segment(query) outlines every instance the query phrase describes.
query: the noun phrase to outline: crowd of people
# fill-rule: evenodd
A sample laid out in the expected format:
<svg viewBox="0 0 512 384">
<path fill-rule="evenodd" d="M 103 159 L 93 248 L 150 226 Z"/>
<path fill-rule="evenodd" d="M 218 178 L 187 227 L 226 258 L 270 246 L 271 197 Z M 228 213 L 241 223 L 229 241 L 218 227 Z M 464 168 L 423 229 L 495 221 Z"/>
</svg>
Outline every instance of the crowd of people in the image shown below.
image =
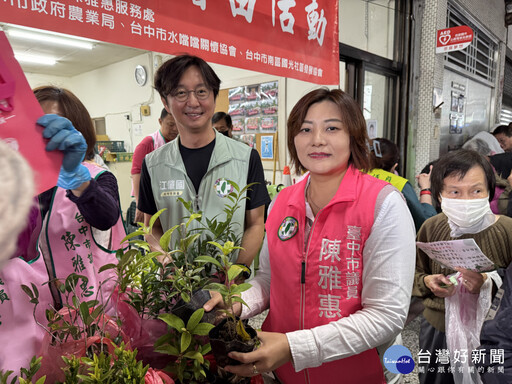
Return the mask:
<svg viewBox="0 0 512 384">
<path fill-rule="evenodd" d="M 385 383 L 391 380 L 381 356 L 388 346 L 398 342 L 408 314 L 412 296 L 424 302 L 420 336 L 421 351 L 451 350 L 456 344 L 447 319 L 460 318 L 462 314 L 451 309 L 454 298 L 467 303 L 472 332 L 462 338 L 468 349 L 491 348 L 501 342 L 507 354 L 510 336 L 496 325 L 510 309 L 510 282 L 508 266 L 512 260 L 512 215 L 511 175 L 512 129 L 505 125 L 476 135 L 460 149 L 443 155 L 418 175 L 419 197 L 412 183 L 398 174 L 399 152 L 397 145 L 386 138 L 369 139 L 361 107 L 342 90 L 322 88 L 306 93 L 292 109 L 287 121 L 287 144 L 293 167 L 302 180 L 284 189 L 270 202 L 261 160 L 256 150 L 232 138 L 231 118 L 225 113 L 213 114 L 221 82 L 211 67 L 199 57 L 182 54 L 163 63 L 156 73 L 154 83 L 164 106 L 159 119 L 160 129 L 143 139 L 135 150 L 132 165 L 133 193 L 137 206 L 136 221 L 149 224 L 152 215 L 166 207 L 154 224 L 150 245 L 157 250 L 161 236 L 188 215 L 178 198 L 192 202 L 193 209 L 221 221 L 231 181 L 241 186 L 252 184 L 234 217 L 236 235 L 240 238 L 242 248 L 231 260 L 250 271 L 255 257 L 259 255 L 259 269 L 250 281 L 252 287 L 241 295 L 248 307 L 237 302 L 233 310 L 244 319 L 269 310 L 259 336 L 261 346 L 250 353 L 230 352 L 241 364 L 226 367 L 227 372 L 249 377 L 272 371 L 280 383 L 340 383 L 340 374 L 346 383 Z M 16 208 L 13 232 L 20 232 L 17 242 L 4 236 L 0 241 L 5 244 L 0 279 L 3 296 L 0 312 L 0 343 L 12 345 L 12 336 L 21 341 L 11 348 L 0 348 L 0 369 L 18 369 L 39 352 L 42 336 L 35 321 L 26 314 L 33 312 L 18 285 L 33 282 L 40 288 L 40 300 L 60 309 L 63 303 L 55 281 L 77 270 L 89 280 L 80 290 L 83 296 L 97 295 L 108 302 L 113 286 L 100 284 L 109 272 L 98 272 L 102 265 L 117 262 L 114 254 L 124 234 L 116 177 L 94 161 L 95 132 L 88 111 L 79 99 L 67 89 L 45 86 L 33 90 L 45 114 L 39 119 L 47 149 L 65 153 L 57 185 L 30 201 L 33 189 L 12 183 L 13 175 L 5 181 L 6 195 Z M 416 246 L 416 241 L 426 243 L 472 239 L 494 266 L 493 270 L 477 271 L 459 267 L 445 268 Z M 433 360 L 420 375 L 420 383 L 481 383 L 510 382 L 511 374 L 481 375 L 474 369 L 469 375 L 439 371 L 439 362 Z M 0 143 L 0 167 L 13 171 L 11 156 L 26 175 L 30 174 L 22 159 Z M 212 299 L 203 306 L 207 312 L 223 307 L 221 295 L 212 292 Z M 34 316 L 44 322 L 43 306 Z M 502 301 L 490 307 L 493 298 Z M 495 312 L 483 321 L 489 309 Z M 270 203 L 266 222 L 265 207 Z"/>
</svg>

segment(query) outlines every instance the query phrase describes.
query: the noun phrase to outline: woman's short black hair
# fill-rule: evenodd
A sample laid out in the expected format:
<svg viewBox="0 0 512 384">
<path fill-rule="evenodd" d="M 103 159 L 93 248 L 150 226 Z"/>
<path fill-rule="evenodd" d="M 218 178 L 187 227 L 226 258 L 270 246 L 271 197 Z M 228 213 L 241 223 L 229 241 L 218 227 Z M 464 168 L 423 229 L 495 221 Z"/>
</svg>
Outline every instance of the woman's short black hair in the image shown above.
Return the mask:
<svg viewBox="0 0 512 384">
<path fill-rule="evenodd" d="M 440 157 L 433 168 L 431 174 L 431 187 L 432 197 L 435 205 L 440 206 L 440 199 L 441 193 L 444 187 L 444 179 L 451 176 L 458 176 L 461 180 L 471 168 L 480 167 L 484 172 L 489 195 L 489 201 L 493 200 L 496 182 L 494 171 L 489 161 L 482 155 L 476 151 L 465 149 L 448 152 Z"/>
</svg>

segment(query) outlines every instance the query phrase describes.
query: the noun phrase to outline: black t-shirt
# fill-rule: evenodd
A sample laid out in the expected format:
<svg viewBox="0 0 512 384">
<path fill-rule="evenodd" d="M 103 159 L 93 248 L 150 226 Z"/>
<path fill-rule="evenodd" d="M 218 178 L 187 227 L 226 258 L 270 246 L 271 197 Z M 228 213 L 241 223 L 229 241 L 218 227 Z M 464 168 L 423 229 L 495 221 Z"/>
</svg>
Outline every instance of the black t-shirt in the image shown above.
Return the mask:
<svg viewBox="0 0 512 384">
<path fill-rule="evenodd" d="M 215 146 L 215 140 L 203 147 L 191 149 L 184 147 L 179 141 L 179 150 L 187 172 L 187 174 L 193 183 L 196 193 L 198 192 L 200 183 L 205 174 L 206 174 L 213 150 Z"/>
<path fill-rule="evenodd" d="M 249 166 L 247 180 L 247 184 L 257 182 L 247 192 L 246 210 L 250 210 L 267 204 L 271 201 L 266 187 L 263 167 L 258 152 L 253 148 L 250 155 Z M 199 185 L 207 170 L 216 140 L 204 147 L 196 149 L 185 148 L 180 143 L 180 152 L 188 175 L 194 185 L 197 192 Z M 150 176 L 144 159 L 141 169 L 141 175 L 139 193 L 138 209 L 146 214 L 153 215 L 158 211 L 153 195 Z"/>
</svg>

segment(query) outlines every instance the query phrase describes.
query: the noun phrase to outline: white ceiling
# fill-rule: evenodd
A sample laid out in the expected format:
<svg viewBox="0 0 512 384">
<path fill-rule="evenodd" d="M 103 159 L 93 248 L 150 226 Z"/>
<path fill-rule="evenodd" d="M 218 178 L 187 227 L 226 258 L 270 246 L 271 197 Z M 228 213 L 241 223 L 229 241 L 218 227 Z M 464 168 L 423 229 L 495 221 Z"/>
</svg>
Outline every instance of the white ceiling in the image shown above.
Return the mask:
<svg viewBox="0 0 512 384">
<path fill-rule="evenodd" d="M 15 53 L 27 53 L 54 57 L 58 60 L 54 66 L 24 63 L 20 63 L 24 71 L 32 73 L 49 75 L 71 77 L 108 65 L 128 59 L 145 53 L 147 51 L 101 42 L 96 42 L 92 50 L 81 49 L 72 47 L 64 46 L 37 41 L 26 40 L 17 37 L 9 36 L 9 29 L 16 26 L 0 23 L 0 28 L 4 30 Z"/>
</svg>

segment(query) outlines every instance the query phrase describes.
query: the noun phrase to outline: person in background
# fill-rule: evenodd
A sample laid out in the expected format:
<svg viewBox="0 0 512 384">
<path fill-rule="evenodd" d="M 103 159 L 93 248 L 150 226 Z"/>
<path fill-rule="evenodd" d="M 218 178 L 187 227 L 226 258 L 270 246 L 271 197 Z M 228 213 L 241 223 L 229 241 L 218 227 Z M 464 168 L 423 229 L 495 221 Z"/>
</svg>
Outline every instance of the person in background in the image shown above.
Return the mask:
<svg viewBox="0 0 512 384">
<path fill-rule="evenodd" d="M 193 202 L 194 211 L 201 211 L 204 217 L 221 221 L 225 216 L 224 207 L 229 201 L 227 197 L 232 188 L 230 181 L 234 182 L 241 188 L 248 184 L 255 183 L 247 192 L 242 204 L 233 217 L 234 228 L 243 248 L 232 260 L 249 267 L 260 248 L 264 232 L 264 208 L 269 199 L 265 184 L 263 168 L 258 152 L 241 143 L 230 139 L 213 129 L 212 122 L 216 98 L 219 92 L 220 80 L 211 67 L 201 58 L 189 55 L 182 55 L 171 59 L 162 64 L 155 75 L 155 87 L 159 94 L 166 110 L 173 115 L 180 134 L 177 139 L 147 155 L 142 163 L 139 203 L 139 209 L 145 213 L 145 222 L 148 223 L 152 215 L 162 208 L 167 208 L 154 223 L 153 236 L 146 238 L 154 249 L 159 249 L 159 239 L 165 231 L 180 223 L 189 213 L 177 198 Z M 175 230 L 170 244 L 175 244 L 178 234 Z M 193 222 L 192 226 L 201 224 Z"/>
<path fill-rule="evenodd" d="M 213 128 L 214 128 L 219 132 L 223 134 L 228 137 L 233 138 L 232 131 L 233 128 L 231 116 L 228 114 L 224 112 L 217 112 L 213 115 L 212 120 Z"/>
<path fill-rule="evenodd" d="M 418 179 L 420 190 L 420 197 L 419 201 L 413 186 L 407 180 L 396 173 L 396 169 L 399 159 L 399 151 L 397 145 L 385 138 L 377 138 L 372 141 L 370 157 L 371 169 L 368 174 L 390 183 L 398 189 L 404 196 L 414 221 L 417 232 L 426 219 L 437 214 L 432 202 L 429 177 Z"/>
<path fill-rule="evenodd" d="M 496 138 L 498 141 L 502 149 L 506 152 L 512 152 L 512 125 L 510 124 L 508 125 L 501 125 L 495 128 L 493 132 L 492 133 Z"/>
<path fill-rule="evenodd" d="M 400 192 L 391 185 L 362 172 L 370 168 L 367 144 L 368 139 L 365 121 L 359 106 L 352 98 L 340 90 L 322 88 L 310 92 L 301 98 L 292 110 L 288 120 L 288 146 L 294 168 L 299 172 L 310 171 L 303 180 L 282 190 L 272 204 L 266 224 L 266 236 L 260 256 L 260 267 L 250 289 L 241 295 L 248 307 L 235 303 L 235 313 L 247 319 L 269 308 L 268 315 L 258 336 L 261 341 L 260 347 L 251 353 L 232 352 L 228 355 L 243 364 L 224 368 L 240 376 L 251 376 L 275 370 L 280 382 L 286 384 L 317 383 L 385 383 L 382 366 L 376 348 L 393 340 L 401 332 L 407 315 L 413 280 L 415 237 L 413 220 Z M 203 307 L 208 310 L 221 303 L 220 295 L 214 291 L 211 300 Z"/>
<path fill-rule="evenodd" d="M 36 257 L 42 256 L 47 266 L 49 280 L 56 278 L 64 279 L 73 272 L 89 277 L 88 284 L 80 287 L 79 291 L 86 297 L 94 296 L 100 291 L 99 300 L 106 304 L 110 297 L 113 281 L 101 285 L 113 272 L 109 271 L 98 273 L 100 267 L 109 263 L 118 263 L 115 254 L 125 233 L 120 213 L 120 206 L 117 181 L 114 175 L 94 163 L 95 130 L 89 114 L 82 102 L 69 90 L 52 86 L 42 86 L 33 90 L 45 114 L 37 122 L 44 127 L 43 136 L 49 139 L 47 150 L 64 149 L 65 155 L 57 186 L 39 195 L 39 216 L 33 232 L 37 239 Z M 60 307 L 60 295 L 52 284 L 51 286 L 56 308 Z M 70 153 L 77 164 L 74 168 L 66 167 L 66 158 Z M 74 143 L 69 149 L 65 146 Z"/>
<path fill-rule="evenodd" d="M 473 239 L 486 257 L 490 259 L 498 268 L 506 268 L 512 260 L 512 218 L 493 214 L 489 204 L 493 197 L 495 188 L 494 171 L 485 157 L 472 150 L 461 149 L 442 155 L 432 169 L 431 180 L 432 196 L 441 207 L 442 213 L 426 220 L 417 235 L 418 242 L 433 242 L 460 239 Z M 491 295 L 492 287 L 491 281 L 494 273 L 480 273 L 460 268 L 455 271 L 443 267 L 428 257 L 422 250 L 418 248 L 413 294 L 422 299 L 425 307 L 420 332 L 419 349 L 425 353 L 431 352 L 432 357 L 424 372 L 420 372 L 419 377 L 422 384 L 454 383 L 454 377 L 444 365 L 445 373 L 440 373 L 438 368 L 443 364 L 435 359 L 435 351 L 449 349 L 445 331 L 445 299 L 461 292 L 470 293 L 474 295 Z M 458 272 L 456 276 L 460 286 L 456 287 L 447 277 Z M 473 331 L 478 332 L 479 328 Z"/>
<path fill-rule="evenodd" d="M 137 204 L 139 196 L 139 190 L 141 167 L 145 156 L 149 153 L 169 142 L 175 139 L 178 135 L 178 131 L 174 117 L 163 108 L 159 119 L 158 120 L 161 128 L 150 135 L 145 137 L 136 147 L 133 154 L 131 171 L 132 179 L 132 194 Z M 144 220 L 144 215 L 137 207 L 136 209 L 134 223 L 143 222 Z"/>
<path fill-rule="evenodd" d="M 509 181 L 499 176 L 494 168 L 496 181 L 494 195 L 490 205 L 492 212 L 496 214 L 503 214 L 512 217 L 512 188 Z M 481 132 L 465 143 L 464 143 L 462 148 L 476 151 L 485 157 L 489 162 L 492 157 L 496 156 L 494 150 L 491 150 L 490 146 L 494 144 L 494 148 L 502 152 L 502 149 L 498 145 L 496 138 L 488 132 Z M 484 136 L 487 140 L 483 140 Z"/>
</svg>

